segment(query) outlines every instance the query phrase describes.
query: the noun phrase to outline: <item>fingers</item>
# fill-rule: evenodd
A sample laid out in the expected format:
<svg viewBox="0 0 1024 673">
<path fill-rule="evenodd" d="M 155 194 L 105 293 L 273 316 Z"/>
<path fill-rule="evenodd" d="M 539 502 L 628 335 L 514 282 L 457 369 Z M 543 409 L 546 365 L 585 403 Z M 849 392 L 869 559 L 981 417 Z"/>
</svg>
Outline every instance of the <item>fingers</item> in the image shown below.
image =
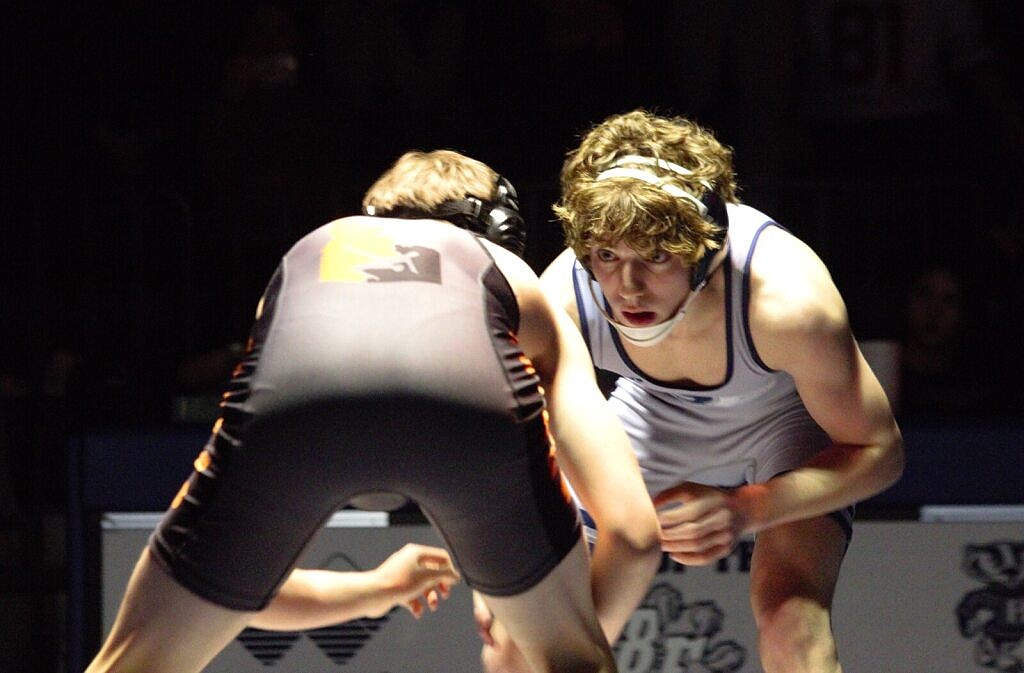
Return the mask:
<svg viewBox="0 0 1024 673">
<path fill-rule="evenodd" d="M 451 558 L 447 551 L 442 548 L 421 546 L 418 549 L 418 563 L 422 568 L 433 571 L 447 576 L 451 578 L 452 583 L 457 582 L 459 578 L 459 574 L 455 568 Z"/>
<path fill-rule="evenodd" d="M 663 540 L 682 541 L 695 540 L 710 536 L 723 531 L 731 532 L 733 528 L 734 518 L 728 509 L 717 509 L 693 520 L 675 521 L 659 517 L 659 521 L 661 525 Z"/>
<path fill-rule="evenodd" d="M 451 559 L 445 551 L 437 548 L 423 548 L 418 554 L 418 562 L 420 566 L 426 569 L 442 572 L 455 572 Z"/>
<path fill-rule="evenodd" d="M 696 521 L 707 513 L 695 506 L 689 505 L 681 505 L 667 509 L 661 509 L 656 511 L 659 524 L 663 529 L 679 526 Z"/>
<path fill-rule="evenodd" d="M 460 582 L 461 578 L 447 551 L 441 548 L 412 543 L 408 543 L 385 563 L 389 568 L 395 585 L 405 596 L 401 602 L 417 620 L 428 611 L 433 612 L 437 610 L 441 601 L 450 597 L 452 586 Z"/>
<path fill-rule="evenodd" d="M 417 582 L 424 590 L 428 587 L 436 588 L 447 597 L 451 586 L 459 583 L 461 578 L 457 571 L 453 567 L 439 568 L 421 568 L 416 575 Z"/>
<path fill-rule="evenodd" d="M 424 613 L 427 608 L 431 613 L 437 610 L 440 600 L 437 592 L 432 590 L 426 592 L 421 596 L 409 600 L 406 605 L 409 610 L 412 614 L 414 618 L 419 619 Z"/>
<path fill-rule="evenodd" d="M 448 592 L 442 592 L 439 587 L 425 591 L 421 596 L 413 598 L 406 602 L 406 606 L 415 618 L 420 618 L 426 610 L 434 612 L 438 609 L 441 600 L 448 598 Z"/>
<path fill-rule="evenodd" d="M 706 550 L 698 552 L 675 552 L 669 553 L 669 557 L 674 561 L 683 565 L 700 566 L 708 565 L 717 561 L 729 555 L 733 549 L 733 545 L 721 545 L 719 546 L 714 546 Z"/>
<path fill-rule="evenodd" d="M 705 522 L 698 524 L 688 524 L 671 529 L 663 529 L 661 547 L 666 553 L 684 555 L 687 560 L 679 562 L 695 565 L 708 563 L 728 554 L 736 544 L 738 538 L 735 531 L 725 522 Z"/>
<path fill-rule="evenodd" d="M 727 498 L 720 490 L 696 484 L 683 484 L 661 494 L 659 498 L 664 507 L 657 513 L 661 528 L 662 548 L 675 561 L 689 565 L 705 565 L 729 554 L 736 543 L 738 534 L 734 512 L 729 508 Z"/>
<path fill-rule="evenodd" d="M 406 608 L 410 611 L 414 618 L 419 619 L 423 613 L 423 604 L 420 598 L 415 598 L 406 602 Z"/>
<path fill-rule="evenodd" d="M 663 551 L 670 553 L 699 554 L 697 555 L 713 554 L 716 550 L 724 549 L 726 554 L 735 546 L 736 536 L 730 531 L 719 531 L 709 535 L 693 539 L 675 540 L 663 539 L 661 547 Z"/>
<path fill-rule="evenodd" d="M 427 604 L 433 611 L 439 599 L 448 599 L 451 586 L 460 582 L 461 578 L 446 551 L 439 548 L 416 545 L 408 545 L 414 553 L 414 561 L 413 566 L 410 570 L 410 580 L 414 582 L 416 587 L 428 598 Z"/>
<path fill-rule="evenodd" d="M 694 484 L 685 484 L 660 494 L 655 499 L 655 504 L 659 521 L 662 527 L 677 525 L 683 523 L 697 521 L 723 507 L 725 498 L 721 491 Z M 688 488 L 685 496 L 679 496 L 677 492 L 684 487 Z"/>
<path fill-rule="evenodd" d="M 676 504 L 683 504 L 692 500 L 703 494 L 708 487 L 692 482 L 684 482 L 661 492 L 652 499 L 656 509 L 667 505 Z"/>
</svg>

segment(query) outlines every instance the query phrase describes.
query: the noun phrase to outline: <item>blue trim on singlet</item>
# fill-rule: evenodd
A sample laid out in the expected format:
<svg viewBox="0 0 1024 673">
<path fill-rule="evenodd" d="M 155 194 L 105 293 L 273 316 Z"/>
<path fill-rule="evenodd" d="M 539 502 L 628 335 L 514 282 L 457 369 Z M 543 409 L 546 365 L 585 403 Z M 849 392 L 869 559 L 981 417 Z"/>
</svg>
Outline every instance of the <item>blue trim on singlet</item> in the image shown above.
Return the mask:
<svg viewBox="0 0 1024 673">
<path fill-rule="evenodd" d="M 594 361 L 594 353 L 590 338 L 589 321 L 588 317 L 582 309 L 584 303 L 582 300 L 582 290 L 577 280 L 577 276 L 574 262 L 569 269 L 573 285 L 576 304 L 580 329 L 583 337 L 591 356 L 591 360 Z"/>
<path fill-rule="evenodd" d="M 750 270 L 755 249 L 760 236 L 769 226 L 777 226 L 781 229 L 786 230 L 773 221 L 767 221 L 761 225 L 754 234 L 748 249 L 743 269 L 742 308 L 742 322 L 745 333 L 745 338 L 749 352 L 754 362 L 765 371 L 769 373 L 777 373 L 777 371 L 765 364 L 759 355 L 754 344 L 749 320 L 749 316 L 751 275 Z"/>
</svg>

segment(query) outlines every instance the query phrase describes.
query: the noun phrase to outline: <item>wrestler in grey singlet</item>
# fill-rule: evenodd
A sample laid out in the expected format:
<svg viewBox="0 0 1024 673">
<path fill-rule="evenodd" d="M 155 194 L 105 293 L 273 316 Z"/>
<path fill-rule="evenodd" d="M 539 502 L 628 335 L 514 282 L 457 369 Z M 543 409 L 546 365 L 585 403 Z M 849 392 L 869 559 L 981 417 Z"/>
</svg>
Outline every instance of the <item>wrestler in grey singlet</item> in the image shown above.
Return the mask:
<svg viewBox="0 0 1024 673">
<path fill-rule="evenodd" d="M 720 386 L 676 385 L 651 379 L 634 366 L 623 348 L 618 334 L 596 308 L 593 296 L 602 297 L 600 288 L 578 261 L 574 266 L 573 278 L 581 326 L 596 367 L 620 375 L 609 401 L 630 437 L 650 493 L 654 495 L 685 480 L 721 487 L 733 487 L 748 483 L 758 483 L 798 467 L 830 444 L 830 439 L 808 414 L 789 375 L 769 368 L 758 357 L 749 332 L 747 311 L 749 299 L 749 268 L 759 237 L 765 228 L 777 225 L 761 212 L 744 205 L 728 204 L 728 254 L 720 272 L 725 275 L 727 373 Z M 834 515 L 849 536 L 852 509 Z M 585 286 L 592 282 L 593 293 Z"/>
<path fill-rule="evenodd" d="M 310 538 L 334 511 L 356 494 L 397 492 L 414 500 L 439 531 L 469 585 L 491 595 L 512 595 L 526 590 L 545 576 L 579 540 L 578 520 L 553 461 L 542 416 L 543 400 L 533 368 L 515 343 L 519 309 L 512 290 L 477 237 L 445 222 L 359 217 L 335 221 L 307 235 L 285 255 L 261 302 L 247 358 L 237 369 L 222 403 L 223 414 L 186 485 L 150 541 L 153 555 L 180 583 L 215 603 L 241 610 L 259 610 L 270 600 Z"/>
</svg>

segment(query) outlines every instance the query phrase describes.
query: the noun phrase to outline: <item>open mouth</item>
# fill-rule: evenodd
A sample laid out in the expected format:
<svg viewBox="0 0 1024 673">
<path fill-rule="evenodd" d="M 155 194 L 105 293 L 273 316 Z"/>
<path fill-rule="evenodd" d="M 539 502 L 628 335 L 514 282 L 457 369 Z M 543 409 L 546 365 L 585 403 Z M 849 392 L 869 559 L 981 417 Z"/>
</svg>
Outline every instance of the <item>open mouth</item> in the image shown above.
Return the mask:
<svg viewBox="0 0 1024 673">
<path fill-rule="evenodd" d="M 654 323 L 656 319 L 656 314 L 651 311 L 622 311 L 622 315 L 626 322 L 635 326 L 646 326 Z"/>
</svg>

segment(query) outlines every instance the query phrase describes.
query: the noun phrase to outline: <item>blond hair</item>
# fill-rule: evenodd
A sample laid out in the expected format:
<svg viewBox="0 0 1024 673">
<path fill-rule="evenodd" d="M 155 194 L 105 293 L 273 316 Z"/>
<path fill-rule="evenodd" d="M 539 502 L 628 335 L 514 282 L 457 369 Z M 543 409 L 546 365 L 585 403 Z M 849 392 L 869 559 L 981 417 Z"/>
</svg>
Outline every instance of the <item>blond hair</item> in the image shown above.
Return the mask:
<svg viewBox="0 0 1024 673">
<path fill-rule="evenodd" d="M 716 237 L 719 228 L 708 219 L 696 201 L 703 198 L 710 189 L 724 202 L 738 202 L 731 150 L 719 142 L 710 131 L 683 117 L 665 117 L 640 109 L 607 118 L 584 135 L 578 148 L 569 152 L 561 173 L 561 198 L 553 208 L 563 226 L 566 244 L 584 261 L 594 246 L 624 241 L 642 255 L 650 255 L 659 250 L 682 256 L 687 263 L 694 264 L 709 251 L 719 247 Z M 617 164 L 633 165 L 647 175 L 642 180 L 613 172 L 601 174 Z M 680 189 L 697 198 L 680 198 Z"/>
<path fill-rule="evenodd" d="M 471 196 L 484 200 L 492 200 L 496 194 L 497 173 L 484 163 L 451 150 L 437 150 L 429 152 L 415 150 L 404 153 L 367 191 L 362 199 L 363 211 L 372 214 L 384 215 L 398 208 L 410 209 L 429 213 L 442 203 Z"/>
</svg>

